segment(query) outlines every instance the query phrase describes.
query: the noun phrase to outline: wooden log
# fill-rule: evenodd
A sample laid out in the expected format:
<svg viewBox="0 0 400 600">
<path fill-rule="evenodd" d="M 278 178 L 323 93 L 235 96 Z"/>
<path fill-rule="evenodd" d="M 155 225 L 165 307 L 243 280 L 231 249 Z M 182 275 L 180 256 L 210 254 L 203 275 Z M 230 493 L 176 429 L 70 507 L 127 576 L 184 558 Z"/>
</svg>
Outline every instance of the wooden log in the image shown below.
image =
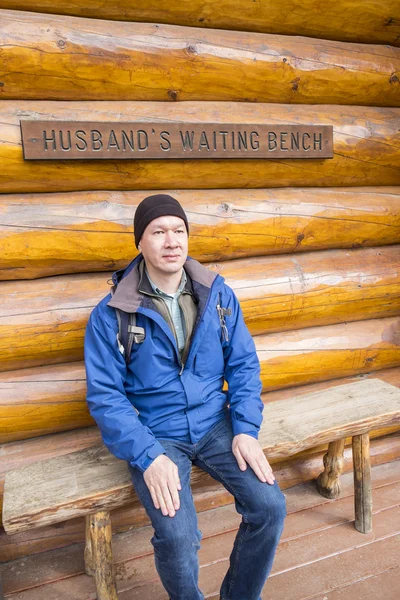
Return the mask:
<svg viewBox="0 0 400 600">
<path fill-rule="evenodd" d="M 268 0 L 258 3 L 235 0 L 191 0 L 190 5 L 174 0 L 109 0 L 105 3 L 101 0 L 92 0 L 88 2 L 73 0 L 67 3 L 57 0 L 0 0 L 0 8 L 13 9 L 105 19 L 165 23 L 195 27 L 203 27 L 293 35 L 304 35 L 319 38 L 338 40 L 399 45 L 400 27 L 399 5 L 397 0 L 338 0 L 334 3 L 325 3 L 322 10 L 318 0 L 301 1 L 297 0 Z"/>
<path fill-rule="evenodd" d="M 88 514 L 96 507 L 100 510 L 110 510 L 131 501 L 133 492 L 131 478 L 126 462 L 117 459 L 102 445 L 20 468 L 6 474 L 3 518 L 6 531 L 10 534 Z M 377 378 L 333 387 L 326 396 L 325 404 L 321 409 L 321 391 L 269 404 L 265 408 L 266 414 L 259 433 L 259 440 L 265 454 L 271 458 L 285 458 L 320 441 L 326 442 L 341 439 L 349 435 L 359 435 L 377 426 L 388 426 L 394 423 L 400 423 L 400 389 Z M 201 475 L 198 468 L 191 475 L 191 483 L 195 484 Z M 64 493 L 66 484 L 69 488 L 68 496 Z M 29 485 L 21 484 L 30 481 Z"/>
<path fill-rule="evenodd" d="M 355 528 L 362 533 L 370 533 L 372 530 L 372 502 L 371 479 L 370 446 L 369 433 L 354 436 L 352 447 L 353 451 L 354 473 L 354 491 L 355 513 Z"/>
<path fill-rule="evenodd" d="M 297 256 L 259 257 L 208 265 L 212 270 L 220 273 L 234 290 L 239 298 L 247 325 L 252 335 L 373 318 L 400 315 L 400 246 L 387 247 L 305 253 Z M 12 370 L 34 366 L 79 360 L 83 357 L 83 341 L 86 324 L 92 309 L 109 291 L 108 281 L 111 274 L 64 276 L 31 281 L 4 282 L 0 288 L 3 305 L 0 321 L 0 370 Z"/>
<path fill-rule="evenodd" d="M 76 518 L 62 524 L 52 525 L 9 536 L 0 527 L 0 560 L 7 561 L 39 552 L 61 547 L 84 540 L 85 530 L 85 524 L 82 518 Z M 274 472 L 282 489 L 287 489 L 295 485 L 315 479 L 321 469 L 322 459 L 322 453 L 309 450 L 305 454 L 293 456 L 289 460 L 274 462 Z M 198 512 L 233 503 L 232 496 L 221 486 L 216 484 L 205 472 L 202 484 L 193 488 L 193 493 L 195 505 Z M 145 511 L 137 500 L 128 506 L 112 511 L 113 532 L 117 533 L 150 524 Z M 392 436 L 371 441 L 371 461 L 374 466 L 398 459 L 400 455 L 400 436 Z M 346 447 L 345 452 L 345 459 L 344 472 L 347 473 L 353 470 L 352 462 L 351 447 Z M 374 485 L 379 486 L 381 482 L 374 479 Z"/>
<path fill-rule="evenodd" d="M 24 369 L 19 371 L 0 374 L 1 388 L 0 412 L 2 421 L 1 443 L 41 436 L 52 433 L 87 427 L 94 424 L 94 420 L 90 417 L 86 403 L 86 391 L 85 370 L 82 363 L 69 363 L 69 364 L 33 369 Z"/>
<path fill-rule="evenodd" d="M 211 265 L 211 269 L 220 273 L 234 290 L 241 304 L 246 323 L 252 335 L 346 322 L 400 314 L 400 297 L 400 246 L 354 250 L 336 250 L 321 252 L 312 252 L 295 256 L 283 256 L 232 261 Z M 364 271 L 362 265 L 368 265 Z"/>
<path fill-rule="evenodd" d="M 282 388 L 369 372 L 400 365 L 400 318 L 396 318 L 380 319 L 319 327 L 312 327 L 301 330 L 256 336 L 254 340 L 261 365 L 261 378 L 264 392 Z"/>
<path fill-rule="evenodd" d="M 186 211 L 190 224 L 189 255 L 203 262 L 234 259 L 255 256 L 328 249 L 386 245 L 398 243 L 400 239 L 400 187 L 373 187 L 369 188 L 294 188 L 259 190 L 193 190 L 167 191 L 178 199 Z M 149 192 L 100 192 L 0 195 L 0 280 L 27 279 L 66 273 L 102 271 L 121 268 L 128 263 L 136 249 L 133 243 L 133 216 L 137 205 Z"/>
<path fill-rule="evenodd" d="M 24 464 L 29 464 L 55 456 L 59 456 L 70 453 L 79 449 L 83 449 L 101 443 L 101 434 L 97 426 L 92 426 L 79 429 L 64 431 L 51 435 L 43 435 L 22 441 L 6 443 L 0 446 L 0 453 L 2 457 L 0 468 L 0 516 L 1 514 L 5 472 L 18 466 Z M 90 419 L 90 423 L 94 422 Z"/>
<path fill-rule="evenodd" d="M 5 101 L 0 104 L 0 193 L 69 191 L 78 190 L 140 189 L 247 188 L 301 186 L 312 187 L 389 185 L 400 185 L 400 134 L 398 126 L 400 109 L 350 106 L 313 106 L 311 119 L 309 107 L 273 104 L 188 102 L 174 104 L 155 102 L 51 102 Z M 187 121 L 224 123 L 228 122 L 269 124 L 286 123 L 299 124 L 332 125 L 334 129 L 334 159 L 261 160 L 255 159 L 186 160 L 62 161 L 23 161 L 19 118 L 32 119 L 119 121 L 141 120 L 145 122 L 160 119 L 175 122 Z"/>
<path fill-rule="evenodd" d="M 96 584 L 97 600 L 118 600 L 112 550 L 112 529 L 109 511 L 100 511 L 89 516 L 89 529 L 91 552 L 91 556 L 87 565 L 85 564 L 86 573 L 94 575 Z M 85 560 L 89 554 L 85 553 Z"/>
<path fill-rule="evenodd" d="M 344 465 L 344 450 L 345 440 L 341 439 L 329 443 L 328 452 L 323 456 L 324 471 L 317 477 L 317 488 L 319 493 L 323 496 L 330 499 L 338 498 L 340 495 L 340 476 L 343 471 Z"/>
<path fill-rule="evenodd" d="M 389 318 L 320 327 L 307 328 L 303 330 L 256 336 L 255 341 L 261 363 L 261 375 L 264 391 L 269 391 L 359 374 L 400 366 L 399 333 L 399 319 Z M 85 374 L 82 362 L 0 373 L 0 384 L 3 392 L 0 409 L 3 427 L 0 442 L 24 439 L 48 433 L 87 426 L 93 423 L 88 413 L 85 400 L 86 395 Z"/>
<path fill-rule="evenodd" d="M 2 45 L 2 62 L 0 66 L 3 99 L 78 100 L 188 101 L 195 100 L 298 103 L 305 104 L 335 104 L 381 106 L 400 106 L 400 84 L 396 72 L 400 72 L 400 50 L 390 46 L 376 46 L 234 31 L 226 31 L 144 23 L 120 23 L 116 29 L 114 21 L 82 19 L 61 16 L 2 10 L 1 15 L 3 25 L 0 41 Z"/>
<path fill-rule="evenodd" d="M 373 378 L 344 384 L 330 388 L 322 393 L 318 390 L 297 396 L 293 394 L 292 398 L 265 404 L 264 409 L 264 417 L 259 434 L 259 441 L 266 455 L 272 459 L 285 458 L 317 444 L 338 441 L 342 442 L 347 436 L 359 435 L 377 428 L 400 424 L 400 389 L 380 379 L 377 373 Z M 339 474 L 342 467 L 340 463 L 344 443 L 329 447 L 328 452 L 332 458 L 334 449 Z"/>
<path fill-rule="evenodd" d="M 84 552 L 85 572 L 90 576 L 94 576 L 95 572 L 95 563 L 93 554 L 91 532 L 91 520 L 92 515 L 85 515 L 85 547 Z"/>
</svg>

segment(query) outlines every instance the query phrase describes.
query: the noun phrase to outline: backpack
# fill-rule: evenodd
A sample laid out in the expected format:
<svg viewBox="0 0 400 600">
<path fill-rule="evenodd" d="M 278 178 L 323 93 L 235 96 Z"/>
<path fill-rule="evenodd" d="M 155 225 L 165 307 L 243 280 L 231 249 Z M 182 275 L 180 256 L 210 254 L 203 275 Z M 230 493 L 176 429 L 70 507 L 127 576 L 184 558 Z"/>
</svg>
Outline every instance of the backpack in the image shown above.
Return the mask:
<svg viewBox="0 0 400 600">
<path fill-rule="evenodd" d="M 124 356 L 126 365 L 128 365 L 130 361 L 133 343 L 141 344 L 145 338 L 145 328 L 136 326 L 136 313 L 128 313 L 117 308 L 115 308 L 118 324 L 117 342 L 120 353 Z"/>
<path fill-rule="evenodd" d="M 124 356 L 126 365 L 130 363 L 131 355 L 133 344 L 140 344 L 144 342 L 145 338 L 145 328 L 136 326 L 136 313 L 128 313 L 117 308 L 115 308 L 118 324 L 117 342 L 120 353 Z M 219 298 L 218 303 L 216 306 L 221 326 L 221 343 L 224 341 L 228 342 L 228 331 L 225 320 L 225 316 L 231 316 L 232 312 L 231 308 L 225 308 L 221 307 L 221 293 L 219 293 Z"/>
</svg>

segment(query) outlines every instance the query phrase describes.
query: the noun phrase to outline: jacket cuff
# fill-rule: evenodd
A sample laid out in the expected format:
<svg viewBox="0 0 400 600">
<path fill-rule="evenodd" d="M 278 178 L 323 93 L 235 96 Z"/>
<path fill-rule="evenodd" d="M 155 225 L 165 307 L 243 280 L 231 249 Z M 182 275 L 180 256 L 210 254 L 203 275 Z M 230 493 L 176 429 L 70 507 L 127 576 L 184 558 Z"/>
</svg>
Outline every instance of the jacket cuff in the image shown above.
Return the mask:
<svg viewBox="0 0 400 600">
<path fill-rule="evenodd" d="M 232 423 L 233 435 L 235 436 L 241 434 L 246 434 L 258 440 L 258 436 L 259 432 L 255 427 L 248 423 L 243 421 L 238 421 L 234 419 L 232 419 Z"/>
<path fill-rule="evenodd" d="M 137 461 L 130 461 L 130 465 L 138 470 L 143 473 L 152 463 L 158 456 L 162 454 L 166 454 L 166 451 L 160 443 L 156 440 L 154 444 L 143 454 L 141 459 Z"/>
</svg>

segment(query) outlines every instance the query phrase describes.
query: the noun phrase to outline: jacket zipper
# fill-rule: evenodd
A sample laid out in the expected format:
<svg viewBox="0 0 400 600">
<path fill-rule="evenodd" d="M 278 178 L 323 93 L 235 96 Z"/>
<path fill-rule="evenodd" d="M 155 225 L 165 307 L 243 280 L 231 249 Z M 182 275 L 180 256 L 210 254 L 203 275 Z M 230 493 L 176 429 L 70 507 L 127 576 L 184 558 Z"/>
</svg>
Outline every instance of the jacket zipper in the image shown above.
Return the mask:
<svg viewBox="0 0 400 600">
<path fill-rule="evenodd" d="M 197 334 L 204 316 L 208 308 L 211 298 L 213 290 L 213 288 L 215 284 L 215 280 L 214 280 L 211 286 L 210 291 L 208 295 L 207 301 L 200 319 L 197 326 L 192 335 L 192 340 L 191 347 L 193 347 L 195 341 L 195 337 Z M 179 374 L 180 375 L 182 374 L 184 366 L 183 366 Z M 188 357 L 190 353 L 190 349 L 188 355 Z"/>
<path fill-rule="evenodd" d="M 175 342 L 174 348 L 178 361 L 178 362 L 181 367 L 179 374 L 180 375 L 183 373 L 184 365 L 181 360 L 180 355 L 175 327 L 172 319 L 167 305 L 164 299 L 157 294 L 153 294 L 148 292 L 141 292 L 149 296 L 154 297 L 161 301 L 165 307 L 166 311 L 167 318 L 168 320 L 166 321 L 170 328 L 173 334 Z M 186 320 L 185 325 L 186 327 Z M 179 299 L 178 302 L 179 304 Z"/>
<path fill-rule="evenodd" d="M 183 357 L 187 358 L 187 353 L 188 355 L 187 349 L 189 345 L 190 341 L 190 339 L 187 334 L 188 330 L 188 321 L 184 306 L 185 305 L 181 305 L 180 301 L 182 296 L 182 293 L 178 299 L 178 304 L 182 312 L 184 324 L 185 339 L 185 343 L 183 348 L 182 351 L 182 357 Z M 181 376 L 183 372 L 185 365 L 185 361 L 184 363 L 181 357 L 180 363 L 181 367 L 179 374 Z"/>
</svg>

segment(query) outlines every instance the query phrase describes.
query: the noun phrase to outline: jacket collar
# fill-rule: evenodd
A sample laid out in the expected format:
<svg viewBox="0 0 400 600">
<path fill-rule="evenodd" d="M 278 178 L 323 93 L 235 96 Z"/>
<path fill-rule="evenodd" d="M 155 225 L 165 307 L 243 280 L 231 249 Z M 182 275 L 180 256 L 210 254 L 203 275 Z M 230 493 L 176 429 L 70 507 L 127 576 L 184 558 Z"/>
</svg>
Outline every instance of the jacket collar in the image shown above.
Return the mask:
<svg viewBox="0 0 400 600">
<path fill-rule="evenodd" d="M 154 294 L 145 272 L 144 266 L 143 255 L 139 254 L 128 266 L 125 270 L 121 270 L 115 273 L 112 278 L 114 285 L 111 290 L 112 298 L 107 304 L 112 307 L 131 313 L 136 311 L 141 304 L 143 299 L 143 294 L 150 295 Z M 192 258 L 188 257 L 184 265 L 184 269 L 188 275 L 184 291 L 195 295 L 193 291 L 193 286 L 192 281 L 210 289 L 218 275 L 208 269 Z"/>
</svg>

